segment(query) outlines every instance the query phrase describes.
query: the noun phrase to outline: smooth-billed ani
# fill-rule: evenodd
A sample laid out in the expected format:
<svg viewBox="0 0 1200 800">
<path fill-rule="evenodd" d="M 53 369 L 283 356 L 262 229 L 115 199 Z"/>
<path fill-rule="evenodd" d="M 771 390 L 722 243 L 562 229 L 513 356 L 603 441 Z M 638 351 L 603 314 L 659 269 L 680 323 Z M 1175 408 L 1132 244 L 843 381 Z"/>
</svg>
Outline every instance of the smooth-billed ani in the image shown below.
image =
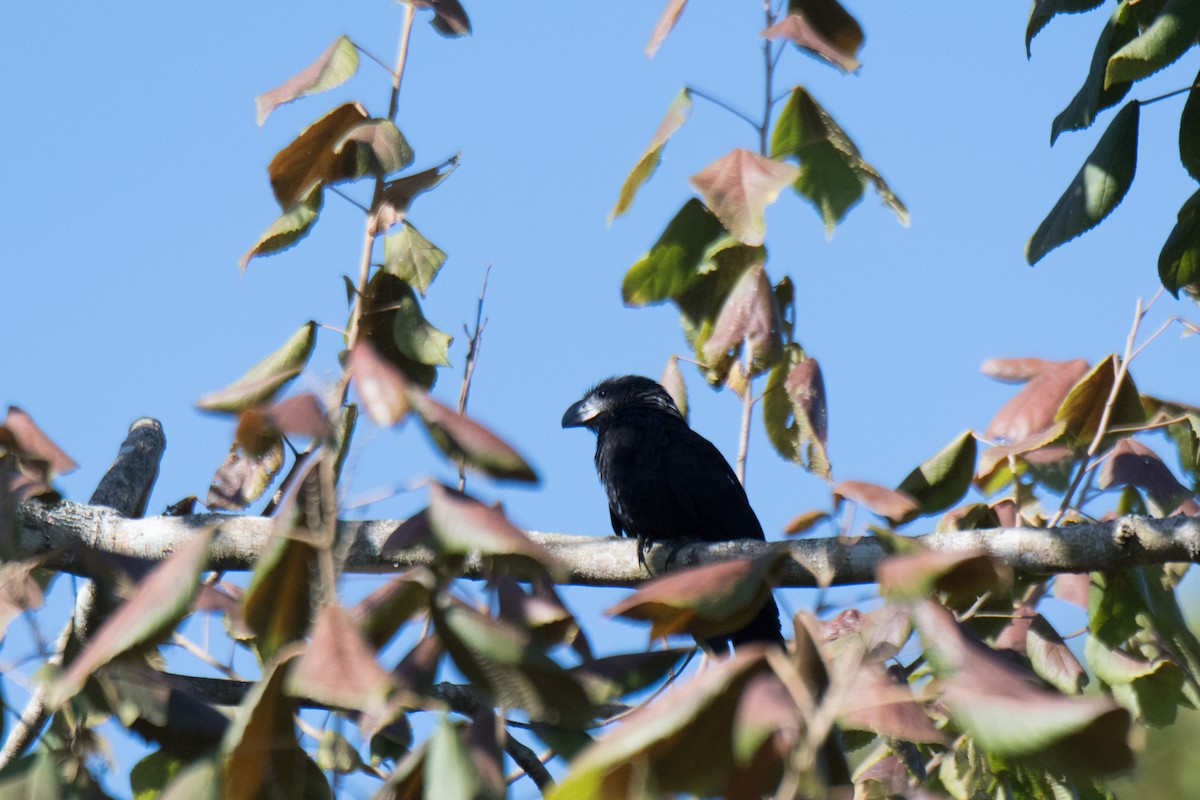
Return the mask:
<svg viewBox="0 0 1200 800">
<path fill-rule="evenodd" d="M 598 435 L 594 462 L 608 499 L 613 532 L 639 539 L 639 560 L 643 560 L 646 540 L 681 542 L 688 540 L 717 541 L 740 539 L 764 539 L 763 531 L 740 482 L 724 457 L 712 443 L 691 429 L 666 390 L 653 380 L 638 376 L 625 376 L 603 380 L 567 409 L 562 420 L 563 427 L 587 427 Z M 707 643 L 717 650 L 751 641 L 782 642 L 778 608 L 772 598 L 745 627 Z"/>
</svg>

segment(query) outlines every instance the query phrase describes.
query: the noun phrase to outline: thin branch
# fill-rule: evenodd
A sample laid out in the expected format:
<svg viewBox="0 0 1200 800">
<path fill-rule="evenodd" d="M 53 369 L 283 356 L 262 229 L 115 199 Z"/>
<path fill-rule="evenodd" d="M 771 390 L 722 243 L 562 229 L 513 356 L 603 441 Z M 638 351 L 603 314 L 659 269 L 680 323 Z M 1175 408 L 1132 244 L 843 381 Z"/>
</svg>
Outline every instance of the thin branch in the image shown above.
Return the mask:
<svg viewBox="0 0 1200 800">
<path fill-rule="evenodd" d="M 482 315 L 488 280 L 492 266 L 490 262 L 485 269 L 477 304 L 477 312 L 473 332 L 469 332 L 464 324 L 464 333 L 468 335 L 468 351 L 465 361 L 463 378 L 461 384 L 457 408 L 459 414 L 465 414 L 473 375 L 478 358 L 481 344 L 483 331 L 486 326 L 486 321 Z M 460 463 L 458 487 L 459 491 L 465 491 L 465 465 Z"/>
<path fill-rule="evenodd" d="M 1141 105 L 1147 105 L 1176 96 L 1180 94 L 1187 93 L 1200 88 L 1200 83 L 1199 83 L 1168 92 L 1164 94 L 1156 96 L 1146 100 L 1136 101 Z"/>
<path fill-rule="evenodd" d="M 543 795 L 554 785 L 553 779 L 540 758 L 535 752 L 515 738 L 510 731 L 505 730 L 504 747 L 506 752 L 531 779 Z"/>
<path fill-rule="evenodd" d="M 351 42 L 360 53 L 380 66 L 390 75 L 394 76 L 394 71 L 387 63 L 370 51 L 364 48 L 355 42 Z"/>
<path fill-rule="evenodd" d="M 760 126 L 758 121 L 728 103 L 717 98 L 701 90 L 688 86 L 687 89 L 690 94 L 694 96 L 707 101 L 723 109 L 744 121 L 752 127 L 756 132 L 760 132 Z"/>
<path fill-rule="evenodd" d="M 331 185 L 324 188 L 326 188 L 360 210 L 365 214 L 370 213 L 370 209 L 366 206 L 362 204 L 337 187 Z"/>
</svg>

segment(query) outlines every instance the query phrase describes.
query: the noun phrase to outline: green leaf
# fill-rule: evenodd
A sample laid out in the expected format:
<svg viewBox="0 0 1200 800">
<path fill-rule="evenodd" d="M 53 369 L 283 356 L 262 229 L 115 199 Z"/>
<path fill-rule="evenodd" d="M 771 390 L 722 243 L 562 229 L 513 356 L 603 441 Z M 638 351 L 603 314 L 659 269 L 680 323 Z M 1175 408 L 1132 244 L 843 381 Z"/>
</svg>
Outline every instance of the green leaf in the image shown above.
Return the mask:
<svg viewBox="0 0 1200 800">
<path fill-rule="evenodd" d="M 570 670 L 571 674 L 578 678 L 586 690 L 593 703 L 600 704 L 612 701 L 648 687 L 663 679 L 677 667 L 690 650 L 685 648 L 670 648 L 668 649 L 629 653 L 588 660 Z"/>
<path fill-rule="evenodd" d="M 316 322 L 310 321 L 303 325 L 280 347 L 252 367 L 234 383 L 223 389 L 203 396 L 196 405 L 205 410 L 236 413 L 252 406 L 260 405 L 270 400 L 280 388 L 300 373 L 311 355 L 315 344 Z"/>
<path fill-rule="evenodd" d="M 880 593 L 885 599 L 903 602 L 930 596 L 937 593 L 946 595 L 948 607 L 965 608 L 987 592 L 1002 592 L 1012 585 L 1013 574 L 1010 568 L 994 559 L 982 550 L 967 550 L 955 552 L 926 551 L 894 555 L 880 562 L 877 572 Z"/>
<path fill-rule="evenodd" d="M 242 255 L 238 263 L 240 269 L 244 270 L 251 259 L 264 255 L 272 255 L 288 248 L 307 235 L 317 220 L 322 206 L 323 196 L 320 191 L 315 190 L 303 200 L 290 207 L 269 226 L 247 252 Z"/>
<path fill-rule="evenodd" d="M 1032 266 L 1051 250 L 1091 229 L 1112 212 L 1121 201 L 1131 185 L 1136 168 L 1139 113 L 1140 104 L 1131 100 L 1123 106 L 1066 190 L 1026 244 L 1026 260 Z"/>
<path fill-rule="evenodd" d="M 675 97 L 646 149 L 623 183 L 617 201 L 608 218 L 610 224 L 617 217 L 626 213 L 631 204 L 638 189 L 649 179 L 660 163 L 663 150 L 670 137 L 679 130 L 690 114 L 692 104 L 689 90 L 684 88 Z"/>
<path fill-rule="evenodd" d="M 454 338 L 430 324 L 424 316 L 414 292 L 406 285 L 408 291 L 402 294 L 394 306 L 393 337 L 399 352 L 416 363 L 430 366 L 449 365 L 448 348 Z"/>
<path fill-rule="evenodd" d="M 1066 436 L 1078 446 L 1089 446 L 1096 434 L 1115 383 L 1118 368 L 1116 356 L 1110 354 L 1098 362 L 1084 377 L 1079 380 L 1067 395 L 1055 416 L 1055 421 L 1064 423 Z M 1125 371 L 1107 422 L 1107 430 L 1144 423 L 1146 417 L 1139 393 L 1130 374 Z"/>
<path fill-rule="evenodd" d="M 1191 294 L 1200 289 L 1200 191 L 1196 191 L 1183 205 L 1178 212 L 1177 221 L 1159 255 L 1158 267 L 1161 284 L 1177 298 L 1181 289 Z M 1200 102 L 1196 105 L 1200 112 Z M 1196 133 L 1200 138 L 1200 129 Z"/>
<path fill-rule="evenodd" d="M 356 72 L 359 62 L 357 49 L 347 36 L 343 35 L 337 38 L 316 60 L 278 87 L 256 97 L 257 122 L 260 127 L 272 111 L 279 106 L 300 98 L 329 90 L 345 82 Z"/>
<path fill-rule="evenodd" d="M 385 176 L 411 164 L 414 157 L 413 150 L 393 122 L 386 119 L 369 119 L 351 128 L 333 145 L 334 155 L 340 155 L 346 152 L 354 153 L 356 157 L 355 177 L 367 174 Z"/>
<path fill-rule="evenodd" d="M 378 356 L 401 372 L 403 377 L 423 388 L 430 388 L 436 380 L 436 367 L 413 359 L 399 349 L 396 339 L 398 308 L 402 302 L 411 302 L 415 299 L 413 289 L 404 281 L 382 270 L 378 270 L 369 281 L 364 295 L 359 340 L 369 342 L 374 348 Z"/>
<path fill-rule="evenodd" d="M 771 370 L 763 395 L 763 423 L 772 445 L 780 455 L 826 480 L 830 479 L 830 466 L 826 453 L 827 417 L 825 389 L 819 365 L 816 359 L 806 357 L 801 347 L 793 342 L 785 346 L 784 358 Z"/>
<path fill-rule="evenodd" d="M 706 256 L 710 247 L 725 236 L 725 230 L 717 219 L 699 199 L 691 198 L 669 223 L 650 251 L 635 263 L 626 274 L 622 283 L 622 298 L 627 305 L 642 305 L 659 302 L 679 296 L 692 286 L 708 264 Z"/>
<path fill-rule="evenodd" d="M 326 729 L 323 733 L 319 742 L 315 759 L 318 766 L 322 771 L 343 774 L 353 774 L 362 768 L 363 764 L 356 748 L 341 734 L 331 729 Z"/>
<path fill-rule="evenodd" d="M 397 178 L 386 183 L 376 205 L 373 209 L 369 229 L 372 234 L 382 234 L 403 220 L 413 200 L 419 195 L 436 187 L 450 176 L 457 168 L 460 155 L 456 153 L 444 162 L 434 167 L 415 173 Z"/>
<path fill-rule="evenodd" d="M 183 768 L 160 795 L 156 795 L 157 800 L 223 800 L 220 790 L 219 768 L 214 757 L 206 757 L 192 762 Z"/>
<path fill-rule="evenodd" d="M 288 643 L 302 639 L 308 630 L 316 579 L 316 555 L 312 545 L 298 538 L 282 535 L 272 537 L 258 559 L 243 601 L 243 618 L 257 636 L 257 649 L 263 661 L 267 661 Z"/>
<path fill-rule="evenodd" d="M 430 739 L 425 768 L 426 797 L 448 800 L 476 800 L 481 784 L 478 773 L 471 762 L 470 757 L 459 736 L 457 727 L 450 723 L 446 716 L 442 715 L 436 728 Z M 437 787 L 435 792 L 428 791 L 433 787 Z"/>
<path fill-rule="evenodd" d="M 34 753 L 16 759 L 0 770 L 0 796 L 17 800 L 60 800 L 63 796 L 63 780 L 56 765 L 56 758 L 46 747 L 39 747 Z"/>
<path fill-rule="evenodd" d="M 1033 39 L 1055 15 L 1063 13 L 1077 13 L 1087 11 L 1101 6 L 1104 0 L 1034 0 L 1027 25 L 1025 36 L 1025 41 L 1027 56 L 1031 55 L 1031 44 Z"/>
<path fill-rule="evenodd" d="M 1118 82 L 1106 88 L 1104 79 L 1109 57 L 1138 34 L 1137 23 L 1129 4 L 1123 2 L 1116 9 L 1099 36 L 1084 84 L 1069 104 L 1053 121 L 1051 137 L 1052 146 L 1063 131 L 1084 129 L 1091 125 L 1100 111 L 1116 104 L 1126 95 L 1131 84 L 1127 82 Z"/>
<path fill-rule="evenodd" d="M 796 86 L 776 121 L 771 140 L 771 154 L 773 158 L 793 157 L 800 163 L 800 172 L 793 185 L 795 191 L 814 205 L 824 220 L 827 237 L 861 197 L 866 183 L 872 183 L 886 205 L 893 210 L 901 224 L 908 225 L 908 211 L 877 170 L 863 159 L 854 143 L 823 107 L 818 104 L 805 88 Z"/>
<path fill-rule="evenodd" d="M 935 513 L 950 507 L 964 496 L 970 485 L 974 472 L 976 453 L 976 441 L 972 432 L 967 430 L 932 457 L 913 470 L 900 484 L 897 488 L 915 499 L 920 506 L 921 514 Z"/>
<path fill-rule="evenodd" d="M 1200 4 L 1190 0 L 1168 0 L 1149 26 L 1137 38 L 1123 46 L 1109 59 L 1105 75 L 1105 87 L 1124 81 L 1134 81 L 1141 80 L 1175 61 L 1195 43 L 1197 34 L 1200 30 Z"/>
<path fill-rule="evenodd" d="M 165 750 L 160 749 L 149 754 L 136 763 L 131 770 L 129 777 L 133 800 L 157 800 L 167 785 L 186 763 L 180 757 Z"/>
<path fill-rule="evenodd" d="M 1098 679 L 1104 682 L 1116 701 L 1144 724 L 1154 727 L 1161 727 L 1174 723 L 1179 706 L 1185 701 L 1182 691 L 1184 686 L 1184 675 L 1178 664 L 1162 657 L 1149 660 L 1121 649 L 1107 647 L 1092 637 L 1088 637 L 1085 644 L 1085 657 Z"/>
<path fill-rule="evenodd" d="M 762 265 L 758 264 L 745 271 L 731 290 L 713 324 L 712 331 L 700 348 L 705 364 L 719 363 L 725 357 L 735 358 L 742 350 L 748 344 L 754 371 L 764 369 L 778 360 L 782 350 L 779 315 L 772 289 Z"/>
<path fill-rule="evenodd" d="M 190 612 L 192 600 L 199 588 L 199 575 L 208 562 L 208 547 L 213 535 L 212 528 L 196 533 L 172 555 L 149 572 L 131 597 L 117 608 L 91 637 L 66 670 L 50 687 L 46 702 L 48 707 L 56 708 L 78 693 L 95 670 L 123 654 L 157 644 Z"/>
<path fill-rule="evenodd" d="M 446 254 L 430 242 L 407 221 L 402 221 L 400 231 L 386 236 L 385 245 L 384 271 L 404 281 L 417 290 L 423 297 L 446 260 Z"/>
</svg>

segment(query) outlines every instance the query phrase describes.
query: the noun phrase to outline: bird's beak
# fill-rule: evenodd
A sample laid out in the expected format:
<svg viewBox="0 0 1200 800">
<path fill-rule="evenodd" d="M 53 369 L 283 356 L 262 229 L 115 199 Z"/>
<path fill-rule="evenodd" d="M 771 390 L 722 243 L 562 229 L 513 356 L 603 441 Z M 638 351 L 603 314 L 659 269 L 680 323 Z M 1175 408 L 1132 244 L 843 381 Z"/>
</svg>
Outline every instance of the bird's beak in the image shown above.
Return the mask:
<svg viewBox="0 0 1200 800">
<path fill-rule="evenodd" d="M 562 428 L 585 426 L 598 415 L 600 409 L 591 397 L 586 397 L 568 407 L 562 418 Z"/>
</svg>

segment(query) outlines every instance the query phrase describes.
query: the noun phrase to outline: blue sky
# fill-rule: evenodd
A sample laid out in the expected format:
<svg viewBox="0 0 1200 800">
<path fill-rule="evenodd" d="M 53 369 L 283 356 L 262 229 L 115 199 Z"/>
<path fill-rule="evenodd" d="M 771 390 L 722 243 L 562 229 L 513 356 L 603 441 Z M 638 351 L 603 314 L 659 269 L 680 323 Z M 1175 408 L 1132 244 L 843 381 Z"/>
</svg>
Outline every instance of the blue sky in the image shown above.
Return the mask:
<svg viewBox="0 0 1200 800">
<path fill-rule="evenodd" d="M 150 509 L 204 492 L 228 445 L 232 425 L 194 409 L 198 396 L 229 383 L 309 318 L 340 327 L 347 317 L 341 275 L 355 272 L 362 235 L 360 211 L 330 195 L 314 235 L 283 255 L 254 260 L 242 275 L 236 261 L 276 215 L 264 166 L 304 126 L 341 102 L 359 98 L 375 115 L 386 112 L 387 75 L 366 59 L 349 85 L 277 110 L 260 130 L 255 124 L 254 96 L 281 83 L 343 33 L 388 62 L 393 58 L 403 7 L 384 2 L 222 2 L 204 4 L 145 3 L 59 8 L 13 3 L 1 8 L 4 122 L 0 127 L 5 192 L 0 233 L 6 336 L 0 338 L 0 402 L 23 406 L 82 466 L 59 483 L 70 498 L 85 501 L 136 416 L 162 419 L 169 444 Z M 1024 54 L 1025 9 L 1009 4 L 849 4 L 867 33 L 860 73 L 848 77 L 793 50 L 781 59 L 777 91 L 802 82 L 833 115 L 908 206 L 913 223 L 906 230 L 870 192 L 828 242 L 816 212 L 789 193 L 767 210 L 768 271 L 797 283 L 797 338 L 821 362 L 829 395 L 830 451 L 835 477 L 893 484 L 965 428 L 981 429 L 1013 390 L 982 377 L 977 365 L 989 356 L 1100 357 L 1123 346 L 1136 299 L 1157 290 L 1156 259 L 1181 204 L 1196 188 L 1177 161 L 1176 133 L 1183 96 L 1143 109 L 1137 179 L 1122 207 L 1097 229 L 1028 268 L 1022 246 L 1096 143 L 1099 130 L 1065 134 L 1050 148 L 1050 122 L 1078 89 L 1106 11 L 1056 19 Z M 701 100 L 628 215 L 605 226 L 618 190 L 678 89 L 688 84 L 757 114 L 761 87 L 759 4 L 693 3 L 653 61 L 641 53 L 662 3 L 572 4 L 468 3 L 475 36 L 446 41 L 418 22 L 397 120 L 423 169 L 461 151 L 462 165 L 445 184 L 416 201 L 408 219 L 450 256 L 423 305 L 429 319 L 457 337 L 435 394 L 453 403 L 483 270 L 492 263 L 483 348 L 471 395 L 471 410 L 525 453 L 543 477 L 534 490 L 473 480 L 480 496 L 503 500 L 515 522 L 532 529 L 606 535 L 609 520 L 591 464 L 592 437 L 558 427 L 562 411 L 597 379 L 627 371 L 657 376 L 669 355 L 687 350 L 671 308 L 627 309 L 620 303 L 620 279 L 691 193 L 686 178 L 734 147 L 755 148 L 755 134 L 742 121 Z M 352 461 L 351 497 L 426 475 L 454 476 L 413 427 L 376 433 L 364 425 Z M 756 422 L 748 475 L 749 494 L 771 539 L 797 513 L 830 503 L 826 485 L 775 456 Z M 1132 368 L 1142 390 L 1195 403 L 1196 343 L 1171 335 L 1158 341 Z M 692 424 L 732 457 L 740 418 L 734 396 L 707 390 L 695 372 L 685 372 L 693 400 Z M 1198 66 L 1196 52 L 1135 88 L 1130 97 L 1144 99 L 1187 84 Z M 302 385 L 319 390 L 335 380 L 339 335 L 326 330 Z M 411 491 L 360 512 L 375 517 L 405 516 L 424 501 Z M 644 631 L 608 624 L 612 650 L 644 642 Z M 1161 299 L 1149 329 L 1171 313 L 1195 318 L 1194 305 Z"/>
</svg>

